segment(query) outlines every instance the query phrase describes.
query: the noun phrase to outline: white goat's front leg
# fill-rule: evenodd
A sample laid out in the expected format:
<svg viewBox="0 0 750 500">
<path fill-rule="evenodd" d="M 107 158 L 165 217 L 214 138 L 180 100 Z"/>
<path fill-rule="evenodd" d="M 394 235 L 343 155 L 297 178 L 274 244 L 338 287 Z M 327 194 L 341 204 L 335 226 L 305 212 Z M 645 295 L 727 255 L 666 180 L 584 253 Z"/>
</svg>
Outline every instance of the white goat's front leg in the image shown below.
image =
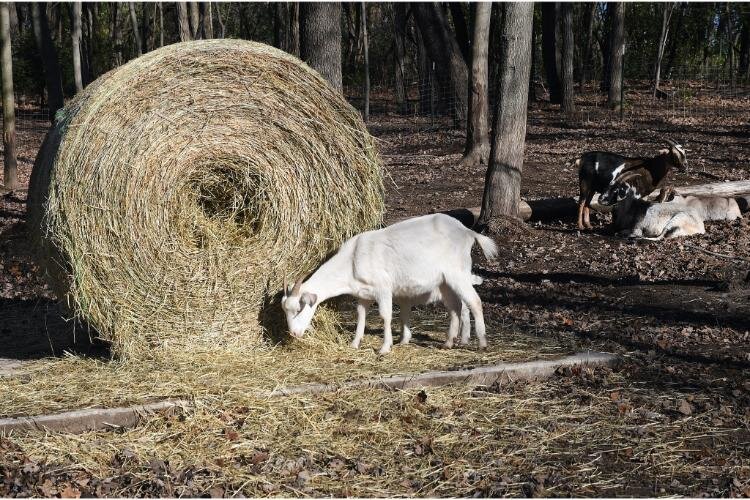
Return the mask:
<svg viewBox="0 0 750 500">
<path fill-rule="evenodd" d="M 399 304 L 400 310 L 400 318 L 402 325 L 402 333 L 400 343 L 403 345 L 408 344 L 412 336 L 412 333 L 409 325 L 411 316 L 411 309 L 412 305 L 409 301 L 404 301 Z"/>
<path fill-rule="evenodd" d="M 384 340 L 379 353 L 382 354 L 390 353 L 393 342 L 391 327 L 392 315 L 392 297 L 389 291 L 378 296 L 377 301 L 380 315 L 383 320 L 384 324 L 383 330 Z"/>
<path fill-rule="evenodd" d="M 450 318 L 450 322 L 447 339 L 444 345 L 445 348 L 452 348 L 454 344 L 455 340 L 458 335 L 459 325 L 460 321 L 459 316 L 461 306 L 461 301 L 451 288 L 446 285 L 441 285 L 440 289 L 443 303 L 449 311 Z"/>
<path fill-rule="evenodd" d="M 351 344 L 354 349 L 358 349 L 362 339 L 364 335 L 366 324 L 366 316 L 367 310 L 372 303 L 372 301 L 364 300 L 359 300 L 356 307 L 357 311 L 357 322 L 355 336 Z"/>
<path fill-rule="evenodd" d="M 470 316 L 469 308 L 462 301 L 461 306 L 461 330 L 460 345 L 468 345 L 470 338 L 470 333 L 471 329 Z"/>
</svg>

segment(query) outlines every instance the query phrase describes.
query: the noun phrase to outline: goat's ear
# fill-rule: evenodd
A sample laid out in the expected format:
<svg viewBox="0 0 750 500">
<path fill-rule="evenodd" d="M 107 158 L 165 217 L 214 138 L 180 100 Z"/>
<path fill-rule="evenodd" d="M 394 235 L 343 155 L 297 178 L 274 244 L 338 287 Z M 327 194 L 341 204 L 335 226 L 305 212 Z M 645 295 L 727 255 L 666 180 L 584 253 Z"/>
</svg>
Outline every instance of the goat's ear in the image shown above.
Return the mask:
<svg viewBox="0 0 750 500">
<path fill-rule="evenodd" d="M 303 307 L 307 305 L 311 307 L 317 302 L 317 295 L 312 293 L 306 292 L 301 295 L 300 299 L 300 303 Z"/>
<path fill-rule="evenodd" d="M 670 149 L 663 148 L 663 149 L 658 150 L 658 153 L 661 154 L 666 154 L 670 153 Z"/>
</svg>

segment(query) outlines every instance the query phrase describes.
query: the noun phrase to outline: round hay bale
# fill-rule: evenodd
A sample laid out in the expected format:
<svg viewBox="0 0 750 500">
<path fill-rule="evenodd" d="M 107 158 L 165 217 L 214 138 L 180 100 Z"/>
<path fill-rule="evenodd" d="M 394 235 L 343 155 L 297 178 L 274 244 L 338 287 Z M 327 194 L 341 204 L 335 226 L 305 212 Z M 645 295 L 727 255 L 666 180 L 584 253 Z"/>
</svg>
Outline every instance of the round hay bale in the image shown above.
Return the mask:
<svg viewBox="0 0 750 500">
<path fill-rule="evenodd" d="M 210 40 L 175 44 L 158 49 L 104 75 L 73 99 L 59 114 L 36 159 L 30 187 L 29 225 L 40 250 L 40 261 L 59 297 L 122 357 L 143 356 L 156 350 L 213 348 L 218 345 L 253 346 L 260 342 L 277 306 L 267 308 L 285 278 L 309 272 L 348 237 L 379 224 L 383 215 L 382 172 L 374 144 L 358 114 L 320 75 L 294 57 L 266 45 L 238 40 Z"/>
</svg>

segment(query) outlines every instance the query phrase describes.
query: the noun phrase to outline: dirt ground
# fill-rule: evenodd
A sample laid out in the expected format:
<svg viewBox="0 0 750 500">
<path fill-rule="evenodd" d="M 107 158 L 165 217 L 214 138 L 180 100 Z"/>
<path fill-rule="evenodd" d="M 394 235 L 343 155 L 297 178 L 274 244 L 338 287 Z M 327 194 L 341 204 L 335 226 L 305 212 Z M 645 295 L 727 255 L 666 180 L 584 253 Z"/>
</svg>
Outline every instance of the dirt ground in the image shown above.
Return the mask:
<svg viewBox="0 0 750 500">
<path fill-rule="evenodd" d="M 344 417 L 338 432 L 358 437 L 376 417 L 393 423 L 392 435 L 368 438 L 368 455 L 383 462 L 364 464 L 339 448 L 338 437 L 332 437 L 329 449 L 306 451 L 298 432 L 293 434 L 300 453 L 273 462 L 265 449 L 231 463 L 265 479 L 238 484 L 221 477 L 226 467 L 173 469 L 165 457 L 134 457 L 115 450 L 112 467 L 119 473 L 104 478 L 61 456 L 52 462 L 30 459 L 14 437 L 0 438 L 0 496 L 34 495 L 248 495 L 496 496 L 627 495 L 750 496 L 750 248 L 748 215 L 741 221 L 708 223 L 706 235 L 661 242 L 635 242 L 615 238 L 607 229 L 607 216 L 597 216 L 594 231 L 578 232 L 573 220 L 555 220 L 507 226 L 494 235 L 501 247 L 501 257 L 491 265 L 481 260 L 475 271 L 485 279 L 479 289 L 488 323 L 531 335 L 558 338 L 622 355 L 623 367 L 561 374 L 549 381 L 457 393 L 444 389 L 387 395 L 389 411 L 374 417 L 366 406 L 353 415 L 336 409 L 336 400 L 325 397 L 317 403 L 333 405 L 326 419 Z M 602 108 L 594 95 L 579 100 L 580 114 L 568 121 L 544 102 L 531 106 L 521 196 L 531 199 L 576 195 L 577 174 L 563 165 L 586 149 L 601 149 L 636 155 L 653 154 L 668 136 L 689 147 L 689 172 L 673 174 L 674 185 L 750 179 L 750 102 L 732 103 L 732 114 L 703 113 L 687 118 L 662 118 L 655 109 L 637 106 L 639 95 L 632 95 L 633 109 L 623 123 Z M 387 221 L 436 211 L 480 205 L 486 167 L 460 167 L 463 132 L 395 116 L 375 116 L 369 128 L 378 141 L 387 170 Z M 44 333 L 55 299 L 36 274 L 24 236 L 25 191 L 0 198 L 0 357 L 32 358 L 71 348 L 72 337 L 55 347 Z M 22 129 L 19 138 L 21 180 L 26 184 L 44 128 Z M 411 459 L 436 472 L 434 477 L 411 474 L 408 463 Z M 101 353 L 101 348 L 75 338 L 78 351 Z M 19 324 L 37 340 L 30 343 L 18 338 Z M 450 434 L 460 440 L 450 447 L 438 444 Z M 521 413 L 514 400 L 534 401 Z M 512 420 L 496 420 L 505 407 Z M 296 400 L 285 404 L 306 406 L 310 401 Z M 436 401 L 432 411 L 425 409 L 424 401 Z M 324 428 L 328 419 L 309 423 Z"/>
</svg>

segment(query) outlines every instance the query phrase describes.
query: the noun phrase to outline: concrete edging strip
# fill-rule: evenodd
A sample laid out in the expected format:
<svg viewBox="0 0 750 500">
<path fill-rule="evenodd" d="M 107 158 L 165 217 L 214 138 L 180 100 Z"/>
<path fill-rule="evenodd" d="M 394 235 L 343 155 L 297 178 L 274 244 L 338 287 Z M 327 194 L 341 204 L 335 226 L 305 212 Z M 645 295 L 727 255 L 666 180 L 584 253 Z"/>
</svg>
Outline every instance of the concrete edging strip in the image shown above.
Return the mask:
<svg viewBox="0 0 750 500">
<path fill-rule="evenodd" d="M 447 371 L 433 371 L 409 375 L 383 376 L 335 384 L 306 384 L 279 388 L 258 394 L 264 398 L 275 398 L 295 395 L 316 394 L 346 390 L 374 388 L 400 390 L 419 387 L 432 387 L 453 384 L 484 386 L 517 380 L 532 380 L 550 377 L 560 368 L 579 366 L 614 366 L 620 359 L 612 354 L 588 351 L 558 359 L 515 363 L 502 363 L 470 369 Z M 0 435 L 12 432 L 45 431 L 77 433 L 112 428 L 125 428 L 134 427 L 154 414 L 172 414 L 179 409 L 192 407 L 191 402 L 184 400 L 168 400 L 155 403 L 108 409 L 96 408 L 78 410 L 54 414 L 29 417 L 0 418 Z"/>
</svg>

